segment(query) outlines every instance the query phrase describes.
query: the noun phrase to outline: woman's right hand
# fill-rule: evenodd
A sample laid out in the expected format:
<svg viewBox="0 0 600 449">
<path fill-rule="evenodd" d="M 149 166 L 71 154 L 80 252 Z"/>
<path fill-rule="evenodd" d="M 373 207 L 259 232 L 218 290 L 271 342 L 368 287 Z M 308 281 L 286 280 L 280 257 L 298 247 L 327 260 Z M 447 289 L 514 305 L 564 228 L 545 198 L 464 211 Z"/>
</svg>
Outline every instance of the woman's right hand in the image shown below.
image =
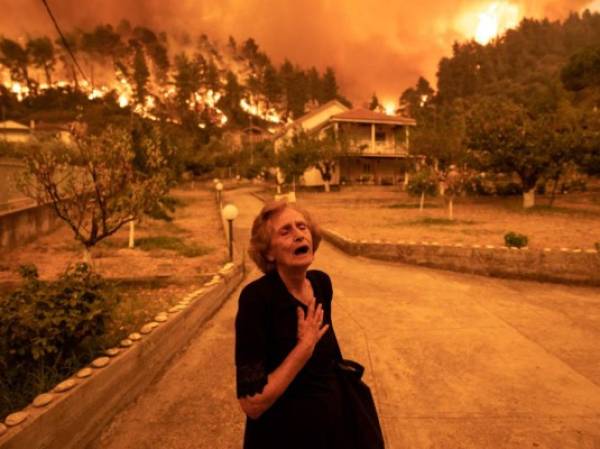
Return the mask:
<svg viewBox="0 0 600 449">
<path fill-rule="evenodd" d="M 311 301 L 308 305 L 306 315 L 301 307 L 297 308 L 298 323 L 297 330 L 298 345 L 299 344 L 312 353 L 317 343 L 329 328 L 329 324 L 323 325 L 324 312 L 321 303 L 316 306 L 316 299 L 313 297 Z"/>
</svg>

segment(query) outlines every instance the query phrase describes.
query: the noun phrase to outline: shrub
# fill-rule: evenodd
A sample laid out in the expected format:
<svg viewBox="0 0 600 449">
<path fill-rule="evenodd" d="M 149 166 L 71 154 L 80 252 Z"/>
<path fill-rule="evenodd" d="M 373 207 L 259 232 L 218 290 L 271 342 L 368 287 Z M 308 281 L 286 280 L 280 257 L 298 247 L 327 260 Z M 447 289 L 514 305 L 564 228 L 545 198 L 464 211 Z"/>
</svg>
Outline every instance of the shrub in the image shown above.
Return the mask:
<svg viewBox="0 0 600 449">
<path fill-rule="evenodd" d="M 427 196 L 435 196 L 437 192 L 437 183 L 433 174 L 431 171 L 423 169 L 412 176 L 409 180 L 407 187 L 407 191 L 410 195 L 419 196 L 424 192 Z"/>
<path fill-rule="evenodd" d="M 22 286 L 0 302 L 0 339 L 7 359 L 28 365 L 41 361 L 49 362 L 53 360 L 69 358 L 78 352 L 87 340 L 103 335 L 112 308 L 116 302 L 116 298 L 99 275 L 93 273 L 87 264 L 79 264 L 64 273 L 56 282 L 48 283 L 39 281 L 36 266 L 21 266 L 21 275 L 25 281 Z"/>
<path fill-rule="evenodd" d="M 510 182 L 506 183 L 500 183 L 496 185 L 496 194 L 502 196 L 521 195 L 523 192 L 522 186 L 518 183 L 514 182 Z"/>
<path fill-rule="evenodd" d="M 528 238 L 526 235 L 520 234 L 513 232 L 508 232 L 504 237 L 505 243 L 507 247 L 513 247 L 520 248 L 528 246 Z"/>
</svg>

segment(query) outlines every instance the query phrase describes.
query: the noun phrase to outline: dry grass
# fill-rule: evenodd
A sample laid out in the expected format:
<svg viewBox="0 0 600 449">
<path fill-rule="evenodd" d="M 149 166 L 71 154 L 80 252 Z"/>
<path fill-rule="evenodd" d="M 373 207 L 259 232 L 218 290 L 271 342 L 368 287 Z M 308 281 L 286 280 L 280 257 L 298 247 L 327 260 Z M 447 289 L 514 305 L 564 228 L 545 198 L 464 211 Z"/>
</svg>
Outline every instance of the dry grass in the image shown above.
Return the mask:
<svg viewBox="0 0 600 449">
<path fill-rule="evenodd" d="M 136 226 L 137 248 L 128 249 L 128 226 L 109 238 L 100 242 L 93 250 L 94 269 L 106 278 L 114 279 L 122 300 L 116 308 L 106 341 L 113 344 L 149 320 L 160 311 L 165 311 L 189 292 L 197 289 L 227 261 L 226 244 L 219 215 L 211 192 L 204 190 L 180 190 L 171 192 L 180 202 L 172 222 L 146 220 Z M 18 267 L 23 264 L 36 264 L 42 279 L 53 280 L 70 266 L 83 260 L 80 246 L 65 226 L 56 231 L 22 247 L 0 254 L 0 291 L 9 292 L 19 282 Z"/>
<path fill-rule="evenodd" d="M 520 197 L 462 197 L 454 200 L 454 220 L 449 220 L 446 206 L 442 198 L 428 198 L 424 212 L 419 212 L 418 198 L 410 197 L 396 187 L 355 186 L 344 188 L 341 192 L 323 193 L 298 193 L 297 197 L 300 204 L 312 211 L 321 225 L 353 239 L 380 240 L 434 241 L 441 243 L 485 244 L 504 245 L 504 234 L 512 231 L 527 235 L 532 248 L 552 247 L 593 248 L 595 243 L 600 241 L 600 195 L 597 191 L 558 196 L 553 207 L 548 206 L 549 197 L 537 196 L 538 207 L 528 210 L 522 210 Z"/>
</svg>

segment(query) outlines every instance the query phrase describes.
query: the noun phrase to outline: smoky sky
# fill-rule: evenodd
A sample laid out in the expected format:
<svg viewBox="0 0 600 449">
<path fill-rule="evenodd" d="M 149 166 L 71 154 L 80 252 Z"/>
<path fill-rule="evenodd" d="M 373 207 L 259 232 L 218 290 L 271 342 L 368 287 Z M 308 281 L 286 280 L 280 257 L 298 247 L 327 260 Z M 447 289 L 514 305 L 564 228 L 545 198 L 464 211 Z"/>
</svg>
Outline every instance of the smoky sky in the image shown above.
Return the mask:
<svg viewBox="0 0 600 449">
<path fill-rule="evenodd" d="M 429 0 L 410 1 L 358 0 L 115 0 L 47 0 L 64 30 L 76 27 L 86 28 L 102 23 L 116 24 L 125 17 L 134 25 L 146 25 L 158 31 L 166 31 L 173 40 L 173 47 L 186 35 L 193 37 L 205 32 L 211 40 L 225 41 L 231 34 L 239 43 L 252 36 L 277 65 L 287 58 L 304 67 L 315 66 L 320 70 L 331 65 L 336 71 L 342 92 L 359 106 L 375 92 L 381 100 L 396 100 L 404 89 L 414 84 L 418 76 L 425 76 L 434 86 L 437 64 L 441 57 L 450 55 L 452 42 L 473 38 L 479 14 L 492 3 L 507 3 L 519 7 L 519 17 L 547 17 L 552 20 L 564 19 L 570 11 L 580 11 L 588 7 L 594 10 L 600 10 L 600 0 L 461 0 L 451 1 Z M 15 38 L 44 33 L 55 34 L 41 0 L 0 0 L 0 34 Z"/>
</svg>

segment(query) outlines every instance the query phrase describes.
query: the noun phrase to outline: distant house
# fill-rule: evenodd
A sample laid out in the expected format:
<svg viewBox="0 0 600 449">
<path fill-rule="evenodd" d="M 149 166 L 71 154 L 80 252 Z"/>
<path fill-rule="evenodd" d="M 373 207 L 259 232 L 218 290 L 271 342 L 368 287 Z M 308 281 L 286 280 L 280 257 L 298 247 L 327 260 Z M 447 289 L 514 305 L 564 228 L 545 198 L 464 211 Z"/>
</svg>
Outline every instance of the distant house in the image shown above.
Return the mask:
<svg viewBox="0 0 600 449">
<path fill-rule="evenodd" d="M 258 143 L 262 141 L 271 139 L 272 135 L 270 132 L 257 126 L 250 126 L 241 130 L 229 131 L 224 134 L 224 138 L 233 144 L 236 148 L 240 148 L 249 145 Z"/>
<path fill-rule="evenodd" d="M 0 141 L 15 143 L 29 143 L 36 140 L 56 139 L 64 144 L 69 145 L 74 143 L 73 135 L 71 131 L 72 123 L 45 123 L 41 122 L 37 123 L 31 120 L 30 126 L 24 125 L 15 121 L 9 120 L 0 122 Z"/>
<path fill-rule="evenodd" d="M 0 141 L 12 143 L 28 143 L 34 139 L 31 128 L 27 126 L 12 120 L 8 120 L 6 121 L 0 121 Z"/>
<path fill-rule="evenodd" d="M 410 136 L 410 128 L 416 126 L 416 121 L 411 118 L 398 115 L 390 115 L 365 109 L 350 109 L 338 101 L 333 100 L 301 117 L 286 127 L 275 139 L 276 150 L 282 147 L 286 140 L 298 132 L 319 133 L 331 128 L 337 133 L 345 136 L 349 144 L 351 155 L 342 158 L 333 173 L 332 184 L 343 182 L 360 183 L 391 184 L 403 181 L 406 173 L 414 163 L 415 157 L 409 154 Z M 319 171 L 313 168 L 304 173 L 304 185 L 311 186 L 323 185 L 323 180 Z"/>
<path fill-rule="evenodd" d="M 41 140 L 56 139 L 66 145 L 72 145 L 75 141 L 72 131 L 73 123 L 50 123 L 40 122 L 34 124 L 33 131 L 35 137 Z"/>
</svg>

